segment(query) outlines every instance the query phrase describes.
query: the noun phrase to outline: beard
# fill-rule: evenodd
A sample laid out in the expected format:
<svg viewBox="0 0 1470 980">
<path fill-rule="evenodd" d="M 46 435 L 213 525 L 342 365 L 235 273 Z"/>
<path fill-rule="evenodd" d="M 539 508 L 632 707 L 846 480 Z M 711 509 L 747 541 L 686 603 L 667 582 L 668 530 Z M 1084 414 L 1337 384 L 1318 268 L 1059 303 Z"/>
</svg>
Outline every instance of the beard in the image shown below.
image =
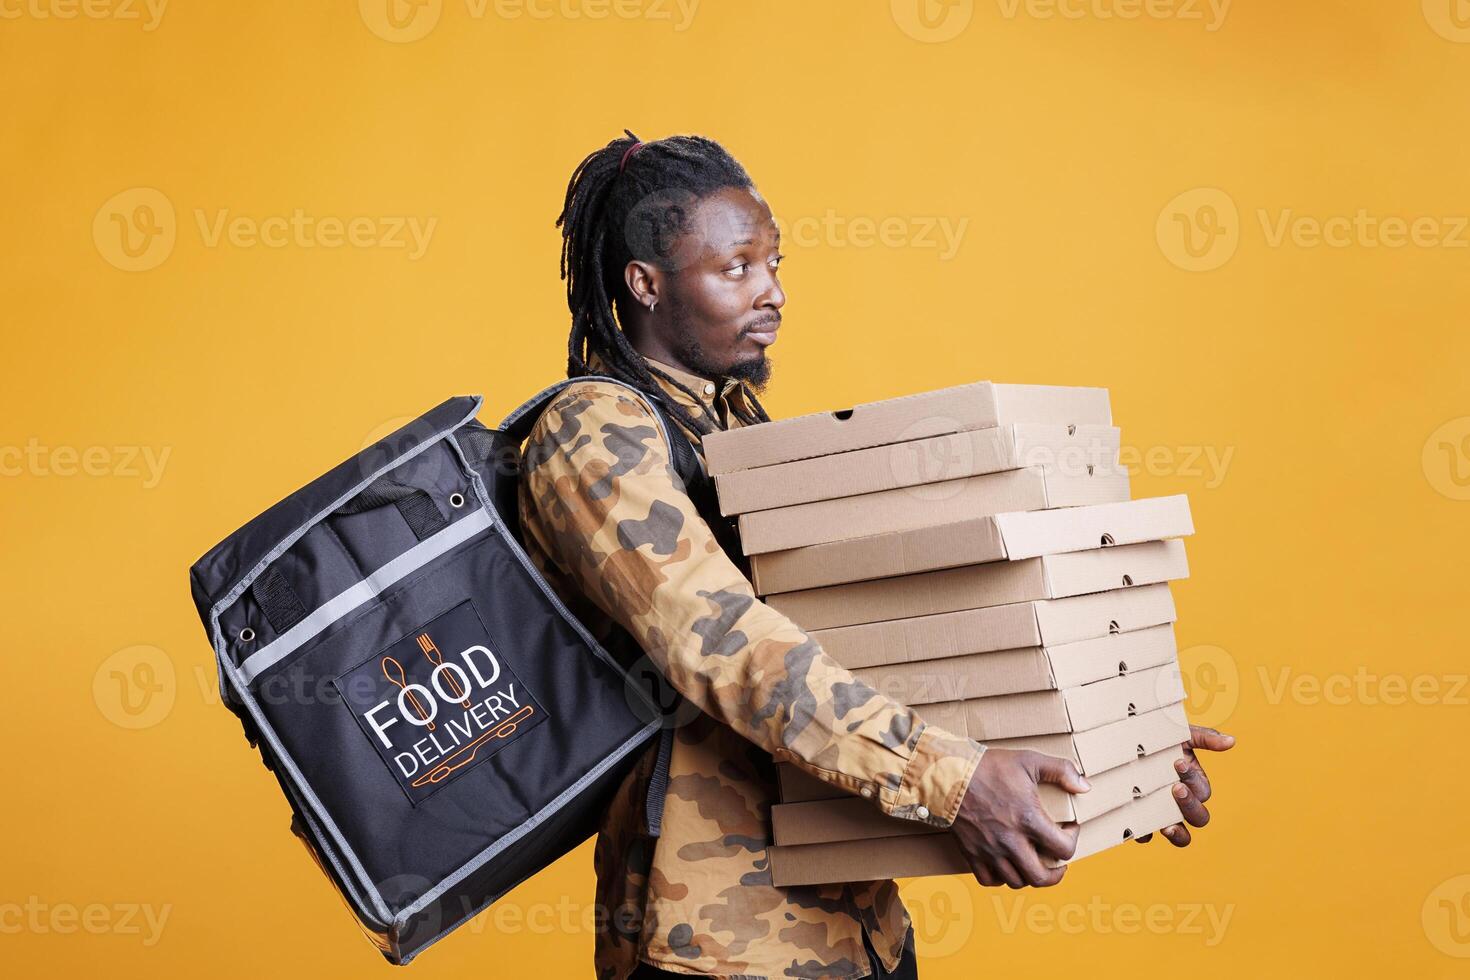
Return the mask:
<svg viewBox="0 0 1470 980">
<path fill-rule="evenodd" d="M 732 365 L 716 363 L 705 350 L 689 326 L 688 319 L 682 310 L 674 313 L 673 322 L 680 340 L 677 350 L 680 359 L 697 373 L 709 377 L 729 377 L 746 383 L 757 393 L 763 393 L 772 375 L 772 364 L 763 349 L 757 358 L 738 362 Z"/>
</svg>

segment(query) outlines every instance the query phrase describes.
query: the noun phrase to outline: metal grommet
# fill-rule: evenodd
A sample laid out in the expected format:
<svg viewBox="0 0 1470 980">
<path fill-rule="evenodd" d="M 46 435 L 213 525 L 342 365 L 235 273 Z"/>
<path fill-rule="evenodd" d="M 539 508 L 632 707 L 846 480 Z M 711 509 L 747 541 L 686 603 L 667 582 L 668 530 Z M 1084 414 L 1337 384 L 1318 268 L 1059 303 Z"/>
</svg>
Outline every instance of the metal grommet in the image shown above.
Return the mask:
<svg viewBox="0 0 1470 980">
<path fill-rule="evenodd" d="M 254 630 L 250 627 L 246 626 L 239 631 L 238 637 L 241 642 L 247 643 L 253 641 L 256 635 Z"/>
<path fill-rule="evenodd" d="M 465 502 L 465 498 L 460 492 L 453 492 L 449 498 L 450 507 L 457 509 L 463 506 Z"/>
</svg>

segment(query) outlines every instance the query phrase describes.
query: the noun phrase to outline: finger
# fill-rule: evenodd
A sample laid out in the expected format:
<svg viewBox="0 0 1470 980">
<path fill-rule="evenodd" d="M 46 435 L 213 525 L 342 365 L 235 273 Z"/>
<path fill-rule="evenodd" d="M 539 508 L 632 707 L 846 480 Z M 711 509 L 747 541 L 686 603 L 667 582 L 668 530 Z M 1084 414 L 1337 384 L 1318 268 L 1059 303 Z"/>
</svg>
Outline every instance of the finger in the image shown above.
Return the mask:
<svg viewBox="0 0 1470 980">
<path fill-rule="evenodd" d="M 994 859 L 997 873 L 1000 878 L 1005 884 L 1014 889 L 1019 889 L 1025 887 L 1026 883 L 1022 875 L 1006 857 L 998 856 Z"/>
<path fill-rule="evenodd" d="M 1176 824 L 1165 828 L 1161 832 L 1170 843 L 1177 847 L 1187 847 L 1191 842 L 1192 836 L 1188 828 L 1183 824 Z"/>
<path fill-rule="evenodd" d="M 977 881 L 984 887 L 995 887 L 1000 883 L 992 870 L 986 864 L 978 864 L 973 866 L 972 870 Z"/>
<path fill-rule="evenodd" d="M 1204 827 L 1209 821 L 1209 812 L 1201 802 L 1195 798 L 1186 785 L 1180 782 L 1174 786 L 1173 795 L 1186 822 L 1195 827 Z"/>
<path fill-rule="evenodd" d="M 1197 761 L 1190 759 L 1181 759 L 1176 761 L 1175 768 L 1180 774 L 1181 780 L 1189 789 L 1192 795 L 1202 803 L 1207 802 L 1212 794 L 1212 790 L 1208 777 L 1203 768 Z"/>
<path fill-rule="evenodd" d="M 1009 858 L 1012 865 L 1020 872 L 1027 884 L 1037 887 L 1048 887 L 1054 885 L 1062 879 L 1058 869 L 1050 869 L 1046 867 L 1029 840 L 1022 838 L 1012 843 Z"/>
<path fill-rule="evenodd" d="M 1153 833 L 1149 833 L 1135 838 L 1137 843 L 1144 844 L 1149 843 L 1153 838 Z"/>
<path fill-rule="evenodd" d="M 1088 792 L 1091 786 L 1070 761 L 1036 752 L 1028 752 L 1026 763 L 1028 770 L 1036 781 L 1058 785 L 1070 793 L 1076 794 Z"/>
<path fill-rule="evenodd" d="M 1225 751 L 1233 747 L 1236 741 L 1235 737 L 1204 726 L 1191 725 L 1191 738 L 1188 744 L 1193 748 L 1214 751 Z"/>
<path fill-rule="evenodd" d="M 1068 860 L 1073 856 L 1080 831 L 1078 825 L 1072 824 L 1065 827 L 1058 824 L 1038 807 L 1027 812 L 1022 822 L 1028 836 L 1042 854 L 1060 860 Z"/>
</svg>

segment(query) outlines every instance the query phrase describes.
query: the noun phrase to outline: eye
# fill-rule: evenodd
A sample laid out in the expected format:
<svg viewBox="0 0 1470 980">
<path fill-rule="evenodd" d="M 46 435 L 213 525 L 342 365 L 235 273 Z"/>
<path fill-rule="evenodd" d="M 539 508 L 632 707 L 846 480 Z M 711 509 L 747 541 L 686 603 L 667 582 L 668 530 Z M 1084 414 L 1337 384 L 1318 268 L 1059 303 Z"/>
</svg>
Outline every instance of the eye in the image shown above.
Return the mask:
<svg viewBox="0 0 1470 980">
<path fill-rule="evenodd" d="M 784 254 L 778 254 L 770 260 L 770 264 L 773 269 L 780 267 L 785 258 Z"/>
<path fill-rule="evenodd" d="M 750 264 L 742 262 L 725 270 L 727 274 L 737 277 L 743 277 L 748 270 Z"/>
</svg>

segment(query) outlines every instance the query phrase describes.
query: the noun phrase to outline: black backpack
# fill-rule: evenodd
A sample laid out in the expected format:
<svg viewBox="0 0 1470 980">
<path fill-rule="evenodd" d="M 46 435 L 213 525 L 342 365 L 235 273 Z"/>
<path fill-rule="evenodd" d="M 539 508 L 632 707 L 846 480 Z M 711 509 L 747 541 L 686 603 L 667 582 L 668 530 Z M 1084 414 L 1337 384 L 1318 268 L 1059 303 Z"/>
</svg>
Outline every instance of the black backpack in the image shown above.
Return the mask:
<svg viewBox="0 0 1470 980">
<path fill-rule="evenodd" d="M 657 834 L 667 776 L 673 698 L 646 669 L 635 677 L 621 657 L 598 644 L 538 573 L 520 544 L 516 498 L 521 444 L 543 409 L 570 380 L 545 388 L 492 430 L 476 421 L 480 397 L 453 397 L 276 504 L 209 551 L 190 569 L 193 596 L 216 656 L 221 694 L 291 804 L 293 828 L 387 959 L 401 965 L 590 836 L 619 783 L 656 739 L 660 746 L 646 804 L 650 833 Z M 709 479 L 687 436 L 646 395 L 627 389 L 650 406 L 672 450 L 676 469 L 708 520 L 720 524 Z"/>
</svg>

